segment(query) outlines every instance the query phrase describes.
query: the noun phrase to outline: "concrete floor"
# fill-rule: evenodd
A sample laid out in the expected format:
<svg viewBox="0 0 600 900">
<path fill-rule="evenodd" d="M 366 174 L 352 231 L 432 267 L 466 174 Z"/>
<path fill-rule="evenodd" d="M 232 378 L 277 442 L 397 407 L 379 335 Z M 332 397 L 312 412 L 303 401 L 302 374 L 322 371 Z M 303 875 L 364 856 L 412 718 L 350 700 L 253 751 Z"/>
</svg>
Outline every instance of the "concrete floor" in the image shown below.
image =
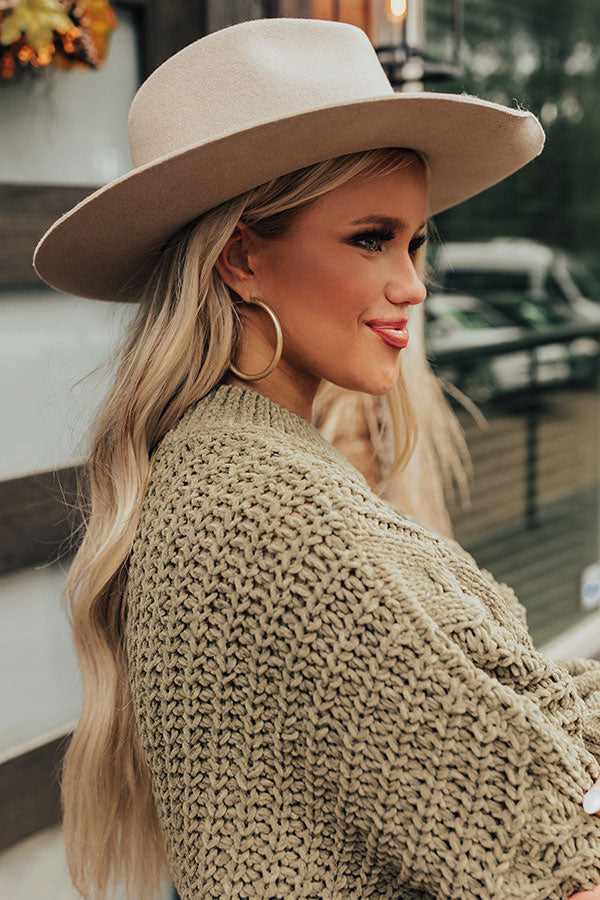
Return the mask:
<svg viewBox="0 0 600 900">
<path fill-rule="evenodd" d="M 63 841 L 63 831 L 59 825 L 41 831 L 0 853 L 0 900 L 80 900 L 81 896 L 72 886 L 66 864 Z M 165 885 L 161 900 L 172 900 L 173 896 L 171 885 Z M 124 889 L 114 895 L 114 900 L 126 900 Z"/>
</svg>

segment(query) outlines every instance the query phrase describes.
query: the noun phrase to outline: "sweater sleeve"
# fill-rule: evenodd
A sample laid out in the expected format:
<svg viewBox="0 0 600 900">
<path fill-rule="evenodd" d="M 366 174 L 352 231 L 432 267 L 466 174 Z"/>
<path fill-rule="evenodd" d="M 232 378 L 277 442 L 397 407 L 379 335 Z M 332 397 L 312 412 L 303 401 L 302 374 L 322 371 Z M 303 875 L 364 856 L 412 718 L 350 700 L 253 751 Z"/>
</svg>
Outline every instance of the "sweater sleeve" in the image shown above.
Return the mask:
<svg viewBox="0 0 600 900">
<path fill-rule="evenodd" d="M 339 821 L 362 836 L 368 857 L 397 872 L 404 890 L 419 889 L 441 900 L 565 900 L 577 891 L 600 884 L 600 819 L 584 812 L 581 799 L 598 775 L 599 766 L 574 733 L 570 734 L 530 698 L 491 676 L 452 639 L 450 626 L 443 629 L 426 611 L 434 597 L 443 608 L 443 592 L 432 578 L 428 596 L 409 592 L 401 575 L 402 561 L 364 553 L 360 539 L 351 540 L 329 515 L 310 524 L 309 570 L 289 550 L 303 546 L 291 533 L 278 567 L 295 573 L 294 584 L 304 602 L 297 612 L 296 635 L 301 637 L 310 689 L 307 710 L 308 734 L 317 777 L 336 793 Z M 476 626 L 470 635 L 475 649 L 479 640 Z"/>
<path fill-rule="evenodd" d="M 583 701 L 585 706 L 583 722 L 583 738 L 587 749 L 600 761 L 600 660 L 581 657 L 575 657 L 568 659 L 560 659 L 555 662 L 571 676 L 576 691 Z M 482 570 L 499 590 L 511 611 L 527 630 L 527 612 L 525 607 L 518 599 L 513 589 L 503 582 L 497 582 L 488 570 Z"/>
<path fill-rule="evenodd" d="M 486 674 L 422 611 L 416 598 L 404 598 L 398 584 L 398 618 L 388 622 L 377 605 L 378 575 L 365 567 L 346 583 L 353 586 L 354 627 L 344 640 L 338 708 L 323 715 L 315 704 L 313 737 L 319 740 L 331 782 L 339 785 L 339 805 L 346 819 L 364 835 L 368 852 L 399 871 L 405 884 L 449 900 L 542 900 L 549 897 L 564 900 L 576 891 L 600 884 L 600 821 L 584 812 L 581 799 L 599 772 L 583 747 L 528 699 Z"/>
<path fill-rule="evenodd" d="M 499 591 L 511 613 L 519 622 L 527 632 L 528 631 L 527 614 L 526 608 L 518 599 L 512 587 L 505 583 L 497 581 L 493 574 L 487 569 L 480 567 L 480 571 L 489 582 Z M 474 559 L 455 539 L 446 537 L 443 539 L 456 553 L 473 564 L 477 565 Z"/>
<path fill-rule="evenodd" d="M 567 671 L 571 677 L 574 685 L 585 706 L 583 725 L 583 736 L 587 749 L 600 761 L 600 660 L 589 658 L 574 658 L 557 660 L 557 664 Z"/>
</svg>

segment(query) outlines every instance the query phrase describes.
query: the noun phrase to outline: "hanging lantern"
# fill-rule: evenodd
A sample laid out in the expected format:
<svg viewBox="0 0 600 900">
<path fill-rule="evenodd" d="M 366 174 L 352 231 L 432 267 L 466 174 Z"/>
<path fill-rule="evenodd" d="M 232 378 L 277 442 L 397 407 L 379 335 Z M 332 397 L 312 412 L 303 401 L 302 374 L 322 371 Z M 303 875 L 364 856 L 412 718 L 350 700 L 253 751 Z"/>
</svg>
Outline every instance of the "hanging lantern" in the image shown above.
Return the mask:
<svg viewBox="0 0 600 900">
<path fill-rule="evenodd" d="M 397 86 L 405 90 L 420 89 L 424 77 L 425 19 L 425 0 L 376 0 L 370 4 L 371 26 L 369 35 L 378 54 L 381 63 L 392 85 Z"/>
<path fill-rule="evenodd" d="M 263 0 L 264 15 L 310 17 L 345 22 L 360 27 L 366 32 L 374 46 L 382 65 L 392 85 L 401 90 L 423 89 L 423 82 L 456 78 L 461 76 L 461 54 L 463 23 L 463 0 L 432 0 L 435 14 L 436 33 L 436 50 L 432 53 L 429 46 L 431 41 L 426 33 L 426 0 Z"/>
</svg>

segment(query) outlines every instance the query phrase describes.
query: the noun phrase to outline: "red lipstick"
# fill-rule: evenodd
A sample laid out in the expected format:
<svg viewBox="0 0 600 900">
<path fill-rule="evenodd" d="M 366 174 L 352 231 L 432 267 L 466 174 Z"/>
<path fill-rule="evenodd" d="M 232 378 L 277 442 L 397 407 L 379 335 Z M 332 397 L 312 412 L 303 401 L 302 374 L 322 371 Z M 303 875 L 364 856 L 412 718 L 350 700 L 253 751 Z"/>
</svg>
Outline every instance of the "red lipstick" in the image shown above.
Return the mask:
<svg viewBox="0 0 600 900">
<path fill-rule="evenodd" d="M 387 320 L 377 319 L 364 323 L 381 338 L 385 343 L 398 349 L 404 348 L 407 345 L 409 336 L 406 329 L 407 319 Z"/>
</svg>

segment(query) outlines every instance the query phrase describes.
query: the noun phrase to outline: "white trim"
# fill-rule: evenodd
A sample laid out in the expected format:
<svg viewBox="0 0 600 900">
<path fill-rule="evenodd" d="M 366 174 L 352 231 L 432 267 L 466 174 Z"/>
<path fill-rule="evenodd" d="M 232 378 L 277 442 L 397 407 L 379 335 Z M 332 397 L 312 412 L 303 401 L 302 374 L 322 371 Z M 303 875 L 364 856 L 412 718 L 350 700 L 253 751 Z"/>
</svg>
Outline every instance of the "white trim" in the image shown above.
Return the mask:
<svg viewBox="0 0 600 900">
<path fill-rule="evenodd" d="M 539 647 L 540 652 L 554 659 L 566 659 L 576 657 L 590 658 L 600 656 L 600 611 L 590 614 L 571 628 L 563 632 L 556 638 Z"/>
<path fill-rule="evenodd" d="M 71 722 L 56 728 L 19 745 L 11 748 L 4 753 L 0 755 L 0 765 L 50 743 L 54 740 L 61 737 L 65 737 L 72 733 L 77 725 L 78 719 L 76 719 Z"/>
</svg>

